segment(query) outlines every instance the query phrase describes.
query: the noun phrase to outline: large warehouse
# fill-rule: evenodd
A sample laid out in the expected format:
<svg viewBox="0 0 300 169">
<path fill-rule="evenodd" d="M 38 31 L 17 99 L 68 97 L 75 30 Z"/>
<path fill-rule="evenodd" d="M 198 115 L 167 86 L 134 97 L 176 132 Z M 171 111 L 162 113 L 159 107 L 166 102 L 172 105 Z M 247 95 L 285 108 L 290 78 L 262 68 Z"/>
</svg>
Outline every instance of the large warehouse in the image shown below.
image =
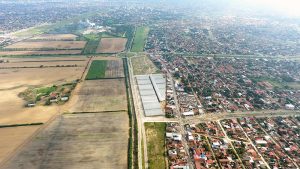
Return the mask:
<svg viewBox="0 0 300 169">
<path fill-rule="evenodd" d="M 141 99 L 143 106 L 145 116 L 157 116 L 164 115 L 164 113 L 162 110 L 160 102 L 165 101 L 166 95 L 166 81 L 165 77 L 161 74 L 152 74 L 150 75 L 140 75 L 136 76 L 137 81 Z"/>
</svg>

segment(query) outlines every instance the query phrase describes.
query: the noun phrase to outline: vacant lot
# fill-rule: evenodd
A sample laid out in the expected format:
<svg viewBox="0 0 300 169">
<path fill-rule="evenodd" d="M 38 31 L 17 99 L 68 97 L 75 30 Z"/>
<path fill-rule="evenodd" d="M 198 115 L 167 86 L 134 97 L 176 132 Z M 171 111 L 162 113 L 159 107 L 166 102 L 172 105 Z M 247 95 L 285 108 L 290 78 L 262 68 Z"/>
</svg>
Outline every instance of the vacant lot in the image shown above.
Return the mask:
<svg viewBox="0 0 300 169">
<path fill-rule="evenodd" d="M 166 124 L 164 123 L 157 123 L 151 122 L 153 123 L 145 123 L 145 128 L 147 143 L 147 151 L 149 164 L 149 168 L 161 169 L 165 169 L 166 168 L 165 157 L 165 132 Z"/>
<path fill-rule="evenodd" d="M 129 120 L 126 112 L 114 112 L 112 113 L 75 114 L 66 114 L 59 117 L 54 121 L 43 131 L 35 138 L 18 154 L 3 167 L 5 169 L 82 169 L 127 169 L 127 155 Z"/>
<path fill-rule="evenodd" d="M 0 135 L 2 136 L 0 142 L 0 163 L 8 156 L 6 155 L 13 153 L 16 148 L 20 145 L 34 133 L 39 127 L 40 126 L 27 126 L 23 127 L 16 127 L 4 128 L 0 128 Z"/>
<path fill-rule="evenodd" d="M 149 32 L 149 28 L 147 27 L 138 27 L 136 30 L 135 36 L 134 38 L 133 45 L 131 51 L 134 52 L 143 52 L 146 40 Z"/>
<path fill-rule="evenodd" d="M 5 47 L 4 49 L 25 49 L 29 50 L 38 49 L 59 49 L 83 49 L 86 43 L 85 41 L 45 41 L 33 42 L 29 42 L 23 41 L 25 42 L 19 42 Z"/>
<path fill-rule="evenodd" d="M 97 49 L 97 53 L 116 53 L 124 51 L 126 47 L 127 39 L 125 38 L 102 38 Z"/>
<path fill-rule="evenodd" d="M 77 36 L 78 35 L 70 34 L 43 34 L 41 35 L 36 36 L 32 38 L 30 39 L 32 40 L 76 40 Z"/>
<path fill-rule="evenodd" d="M 0 51 L 0 56 L 10 56 L 27 55 L 58 55 L 75 54 L 81 54 L 82 51 L 80 50 L 57 50 L 41 51 L 31 51 L 27 50 L 29 51 Z"/>
<path fill-rule="evenodd" d="M 77 102 L 73 108 L 72 108 L 71 112 L 95 112 L 110 111 L 114 111 L 127 110 L 127 105 L 126 92 L 125 83 L 124 79 L 104 79 L 100 80 L 92 80 L 84 81 L 81 90 L 77 93 L 75 93 L 77 99 L 78 97 Z"/>
<path fill-rule="evenodd" d="M 93 60 L 91 64 L 88 72 L 86 76 L 86 80 L 91 80 L 105 78 L 105 74 L 107 65 L 107 60 Z"/>
<path fill-rule="evenodd" d="M 108 61 L 106 69 L 105 76 L 107 78 L 114 78 L 125 77 L 124 75 L 124 71 L 123 62 L 120 58 L 119 60 L 114 60 Z"/>
<path fill-rule="evenodd" d="M 149 58 L 148 56 L 144 55 L 142 56 L 136 57 L 132 57 L 131 60 L 133 68 L 134 74 L 136 75 L 140 75 L 149 74 L 158 73 L 160 72 L 156 66 L 154 64 Z"/>
</svg>

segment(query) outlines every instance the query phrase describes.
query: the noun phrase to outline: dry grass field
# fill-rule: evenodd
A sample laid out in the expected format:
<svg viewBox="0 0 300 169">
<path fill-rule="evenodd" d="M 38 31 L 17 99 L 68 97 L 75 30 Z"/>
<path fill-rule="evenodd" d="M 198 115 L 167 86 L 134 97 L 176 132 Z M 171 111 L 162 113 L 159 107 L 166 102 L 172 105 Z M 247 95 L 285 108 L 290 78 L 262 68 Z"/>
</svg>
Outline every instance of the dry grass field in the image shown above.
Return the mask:
<svg viewBox="0 0 300 169">
<path fill-rule="evenodd" d="M 75 65 L 78 67 L 82 67 L 87 65 L 88 59 L 87 57 L 75 57 L 61 58 L 45 57 L 44 57 L 36 59 L 37 58 L 5 58 L 3 63 L 0 63 L 0 69 L 3 68 L 30 67 L 40 67 L 41 65 L 45 67 L 52 66 L 68 66 Z"/>
<path fill-rule="evenodd" d="M 159 70 L 149 58 L 148 56 L 144 55 L 137 57 L 132 57 L 131 60 L 133 67 L 134 76 L 135 75 L 137 75 L 152 74 L 161 72 Z"/>
<path fill-rule="evenodd" d="M 127 169 L 127 155 L 129 120 L 126 112 L 113 112 L 111 113 L 73 114 L 66 114 L 57 118 L 40 133 L 7 163 L 3 167 L 3 169 L 84 169 Z"/>
<path fill-rule="evenodd" d="M 124 51 L 126 47 L 127 39 L 125 38 L 102 38 L 96 51 L 98 53 L 116 53 Z"/>
<path fill-rule="evenodd" d="M 21 42 L 18 42 L 14 44 L 4 47 L 4 49 L 25 49 L 29 50 L 36 49 L 57 49 L 82 49 L 85 47 L 86 41 L 46 41 L 32 42 L 25 41 Z"/>
<path fill-rule="evenodd" d="M 10 154 L 14 152 L 15 148 L 16 148 L 32 135 L 39 127 L 40 126 L 26 126 L 22 127 L 16 127 L 4 128 L 0 128 L 1 141 L 0 142 L 0 164 L 7 156 L 7 154 Z"/>
<path fill-rule="evenodd" d="M 77 40 L 75 39 L 79 36 L 72 34 L 43 34 L 41 35 L 36 36 L 32 38 L 30 39 L 32 40 Z"/>
<path fill-rule="evenodd" d="M 77 103 L 73 106 L 75 107 L 70 110 L 72 112 L 95 112 L 110 111 L 114 111 L 127 110 L 126 88 L 124 79 L 104 79 L 100 80 L 92 80 L 84 81 L 81 89 L 78 93 L 74 93 L 75 97 L 78 97 Z"/>
<path fill-rule="evenodd" d="M 70 55 L 75 54 L 81 54 L 82 51 L 80 50 L 57 50 L 41 51 L 31 51 L 27 50 L 29 51 L 0 51 L 0 56 L 10 56 L 27 55 L 61 55 L 72 54 Z"/>
<path fill-rule="evenodd" d="M 107 62 L 107 65 L 105 73 L 105 78 L 112 78 L 125 77 L 124 73 L 123 62 L 120 58 L 119 60 L 112 60 Z"/>
</svg>

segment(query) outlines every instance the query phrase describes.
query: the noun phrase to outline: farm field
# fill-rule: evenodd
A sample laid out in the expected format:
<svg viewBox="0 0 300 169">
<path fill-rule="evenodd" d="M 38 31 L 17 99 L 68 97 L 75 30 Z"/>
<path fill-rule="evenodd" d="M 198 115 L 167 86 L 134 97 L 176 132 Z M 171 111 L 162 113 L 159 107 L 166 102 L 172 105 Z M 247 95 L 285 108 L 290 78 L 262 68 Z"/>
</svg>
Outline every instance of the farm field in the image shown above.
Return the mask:
<svg viewBox="0 0 300 169">
<path fill-rule="evenodd" d="M 127 153 L 129 124 L 128 115 L 126 112 L 113 112 L 111 113 L 98 113 L 76 114 L 64 114 L 57 118 L 50 124 L 30 142 L 12 159 L 2 168 L 5 169 L 21 169 L 25 168 L 36 169 L 42 168 L 53 169 L 61 168 L 62 169 L 69 169 L 73 168 L 80 169 L 84 169 L 88 168 L 93 169 L 99 168 L 108 169 L 127 169 Z"/>
<path fill-rule="evenodd" d="M 145 123 L 145 129 L 147 141 L 147 151 L 149 164 L 149 168 L 161 169 L 165 169 L 166 168 L 165 151 L 165 135 L 166 125 L 165 123 L 161 123 L 151 122 L 149 123 Z"/>
<path fill-rule="evenodd" d="M 39 35 L 32 38 L 29 40 L 77 40 L 75 39 L 79 36 L 72 34 L 41 34 L 43 35 Z"/>
<path fill-rule="evenodd" d="M 37 50 L 39 51 L 33 51 L 27 50 L 29 51 L 25 50 L 27 51 L 0 51 L 0 56 L 10 56 L 27 55 L 61 55 L 72 54 L 70 55 L 77 54 L 81 54 L 82 51 L 80 50 L 55 50 L 43 51 Z"/>
<path fill-rule="evenodd" d="M 135 75 L 139 75 L 150 74 L 159 73 L 159 70 L 149 58 L 148 56 L 144 55 L 137 57 L 132 57 L 131 60 L 133 67 L 134 76 Z"/>
<path fill-rule="evenodd" d="M 83 82 L 81 90 L 74 94 L 77 99 L 77 101 L 74 105 L 72 109 L 69 111 L 74 112 L 93 112 L 114 111 L 118 111 L 127 110 L 127 105 L 126 92 L 125 83 L 124 79 L 104 79 L 100 80 L 91 80 L 85 81 Z"/>
<path fill-rule="evenodd" d="M 4 128 L 0 128 L 0 135 L 2 136 L 0 142 L 0 164 L 7 156 L 7 154 L 13 153 L 14 150 L 27 139 L 40 127 L 38 126 L 25 126 L 23 127 L 14 127 Z"/>
<path fill-rule="evenodd" d="M 123 62 L 121 59 L 117 59 L 113 60 L 93 60 L 93 61 L 87 74 L 86 79 L 87 80 L 104 79 L 109 78 L 107 79 L 114 78 L 122 78 L 124 77 Z"/>
<path fill-rule="evenodd" d="M 88 72 L 86 76 L 86 80 L 91 80 L 104 78 L 105 76 L 106 69 L 107 65 L 107 60 L 93 60 L 91 64 Z"/>
<path fill-rule="evenodd" d="M 147 27 L 138 27 L 136 30 L 135 36 L 133 42 L 132 49 L 131 47 L 131 52 L 143 52 L 147 37 L 149 32 L 149 28 Z"/>
<path fill-rule="evenodd" d="M 24 108 L 25 102 L 19 95 L 20 93 L 24 91 L 30 87 L 38 87 L 51 86 L 54 84 L 61 84 L 68 83 L 80 78 L 84 70 L 84 66 L 87 62 L 87 58 L 82 58 L 83 61 L 78 61 L 82 67 L 62 67 L 40 68 L 18 68 L 0 69 L 0 89 L 1 93 L 0 100 L 0 124 L 17 124 L 21 123 L 44 122 L 46 121 L 59 111 L 59 106 L 39 106 L 31 108 Z M 74 60 L 77 58 L 67 58 L 8 58 L 10 63 L 0 63 L 0 65 L 11 64 L 17 64 L 18 61 L 20 65 L 26 65 L 28 66 L 34 64 L 42 65 L 53 64 L 74 64 Z M 78 57 L 77 60 L 81 60 Z"/>
<path fill-rule="evenodd" d="M 105 78 L 116 78 L 125 77 L 124 73 L 123 62 L 120 58 L 119 60 L 112 60 L 108 61 L 105 73 Z"/>
<path fill-rule="evenodd" d="M 126 48 L 127 39 L 125 38 L 102 38 L 100 42 L 96 52 L 99 53 L 116 53 L 124 51 Z"/>
<path fill-rule="evenodd" d="M 43 67 L 58 66 L 73 66 L 82 67 L 86 65 L 88 61 L 88 58 L 86 57 L 80 57 L 82 58 L 76 57 L 61 58 L 45 57 L 44 57 L 36 59 L 37 58 L 4 58 L 2 63 L 0 63 L 0 68 L 4 68 L 23 67 L 39 67 L 42 65 Z"/>
<path fill-rule="evenodd" d="M 29 50 L 36 49 L 56 49 L 82 49 L 85 47 L 86 41 L 46 41 L 32 42 L 25 41 L 21 42 L 18 42 L 14 44 L 4 47 L 4 49 L 25 49 Z"/>
</svg>

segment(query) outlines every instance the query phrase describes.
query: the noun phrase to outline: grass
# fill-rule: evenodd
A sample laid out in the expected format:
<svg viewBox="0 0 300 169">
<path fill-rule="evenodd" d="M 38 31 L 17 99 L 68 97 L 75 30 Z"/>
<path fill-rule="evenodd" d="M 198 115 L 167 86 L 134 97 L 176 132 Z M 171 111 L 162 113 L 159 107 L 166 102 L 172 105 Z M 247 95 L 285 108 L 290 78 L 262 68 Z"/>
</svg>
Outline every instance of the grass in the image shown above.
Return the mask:
<svg viewBox="0 0 300 169">
<path fill-rule="evenodd" d="M 132 62 L 134 75 L 137 75 L 152 74 L 161 72 L 159 70 L 151 60 L 145 55 L 141 55 L 143 56 L 136 57 L 132 57 L 131 60 Z"/>
<path fill-rule="evenodd" d="M 165 160 L 165 135 L 166 123 L 156 123 L 152 122 L 150 123 L 145 123 L 145 128 L 147 140 L 147 149 L 148 159 L 149 169 L 165 169 L 166 165 Z"/>
<path fill-rule="evenodd" d="M 107 61 L 105 60 L 94 60 L 91 64 L 91 65 L 88 72 L 86 76 L 86 80 L 91 80 L 105 78 L 105 73 L 107 65 Z"/>
<path fill-rule="evenodd" d="M 147 27 L 138 27 L 136 30 L 135 36 L 133 42 L 132 49 L 131 47 L 131 52 L 143 52 L 146 40 L 149 32 L 149 28 Z"/>
<path fill-rule="evenodd" d="M 56 90 L 58 88 L 56 86 L 52 86 L 50 87 L 45 87 L 36 89 L 37 96 L 38 95 L 48 95 Z"/>
</svg>

